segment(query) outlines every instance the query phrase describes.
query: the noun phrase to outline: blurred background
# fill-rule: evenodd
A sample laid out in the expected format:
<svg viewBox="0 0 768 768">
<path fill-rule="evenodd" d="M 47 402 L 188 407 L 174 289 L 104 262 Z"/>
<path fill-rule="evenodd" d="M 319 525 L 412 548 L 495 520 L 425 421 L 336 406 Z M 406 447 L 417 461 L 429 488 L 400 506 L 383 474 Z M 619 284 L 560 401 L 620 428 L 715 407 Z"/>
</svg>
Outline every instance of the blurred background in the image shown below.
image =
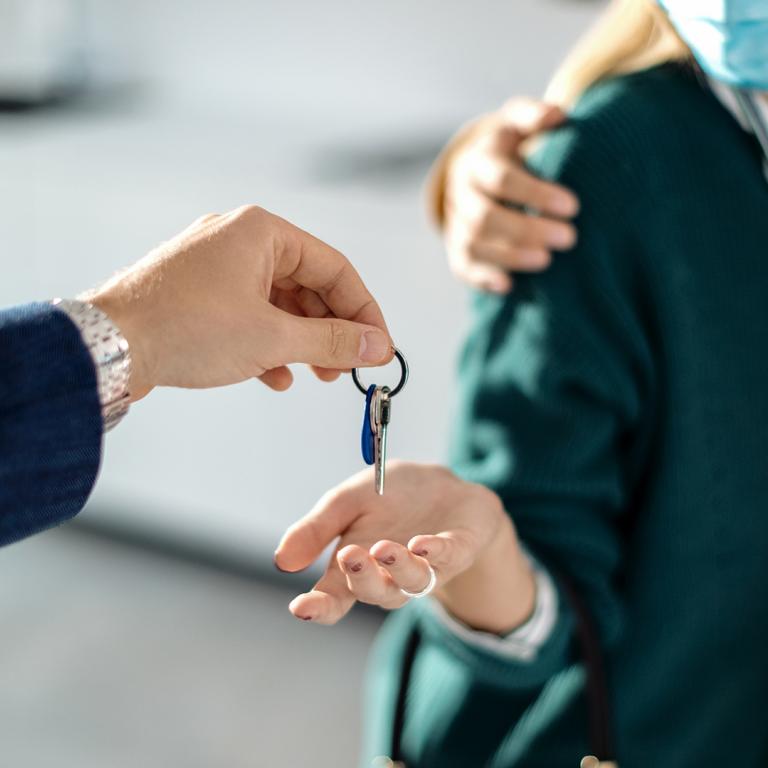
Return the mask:
<svg viewBox="0 0 768 768">
<path fill-rule="evenodd" d="M 411 382 L 394 403 L 389 455 L 441 461 L 451 420 L 453 367 L 465 320 L 465 294 L 448 275 L 439 241 L 424 215 L 422 181 L 437 151 L 462 122 L 516 94 L 539 95 L 558 60 L 602 6 L 586 0 L 391 0 L 387 3 L 302 0 L 134 0 L 130 3 L 65 0 L 0 0 L 0 306 L 80 293 L 199 217 L 253 201 L 288 218 L 347 253 L 381 302 L 394 337 L 411 362 Z M 0 552 L 0 741 L 3 766 L 310 766 L 338 768 L 355 765 L 364 659 L 381 617 L 361 609 L 335 631 L 297 624 L 286 611 L 290 597 L 306 588 L 313 574 L 287 578 L 272 571 L 271 553 L 284 528 L 307 511 L 325 490 L 360 468 L 359 433 L 363 399 L 348 379 L 322 386 L 300 371 L 290 395 L 277 395 L 256 382 L 216 392 L 159 391 L 133 408 L 129 416 L 106 440 L 101 482 L 78 522 Z M 376 374 L 383 383 L 398 376 L 395 369 Z"/>
</svg>

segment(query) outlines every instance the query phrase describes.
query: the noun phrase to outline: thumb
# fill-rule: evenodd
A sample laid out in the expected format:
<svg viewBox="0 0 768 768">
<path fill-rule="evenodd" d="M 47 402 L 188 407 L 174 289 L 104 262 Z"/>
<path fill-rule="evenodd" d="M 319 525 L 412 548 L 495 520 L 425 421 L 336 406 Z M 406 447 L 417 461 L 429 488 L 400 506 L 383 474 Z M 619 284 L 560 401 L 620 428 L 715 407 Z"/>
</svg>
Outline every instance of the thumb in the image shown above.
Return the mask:
<svg viewBox="0 0 768 768">
<path fill-rule="evenodd" d="M 524 138 L 539 132 L 549 130 L 561 124 L 566 118 L 566 114 L 560 107 L 556 105 L 524 98 L 518 98 L 507 102 L 501 109 L 502 120 L 507 126 L 515 130 Z"/>
<path fill-rule="evenodd" d="M 280 324 L 283 330 L 276 335 L 280 345 L 274 356 L 279 364 L 294 363 L 304 363 L 325 368 L 344 370 L 360 366 L 382 365 L 392 359 L 393 345 L 390 336 L 378 327 L 335 318 L 304 318 L 281 312 Z"/>
<path fill-rule="evenodd" d="M 538 133 L 547 131 L 561 124 L 566 118 L 565 113 L 557 106 L 525 98 L 516 98 L 506 103 L 496 115 L 495 130 L 489 132 L 484 138 L 484 144 L 491 153 L 507 156 L 518 154 L 521 143 Z"/>
</svg>

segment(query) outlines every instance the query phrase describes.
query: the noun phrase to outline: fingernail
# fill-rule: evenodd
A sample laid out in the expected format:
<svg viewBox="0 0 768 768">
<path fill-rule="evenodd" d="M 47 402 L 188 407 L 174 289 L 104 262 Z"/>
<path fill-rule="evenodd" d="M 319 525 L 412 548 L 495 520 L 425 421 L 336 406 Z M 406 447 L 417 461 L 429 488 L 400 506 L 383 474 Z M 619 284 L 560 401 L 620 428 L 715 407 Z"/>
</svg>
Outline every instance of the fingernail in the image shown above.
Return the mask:
<svg viewBox="0 0 768 768">
<path fill-rule="evenodd" d="M 558 194 L 553 197 L 550 202 L 550 208 L 557 216 L 570 217 L 576 215 L 579 209 L 579 204 L 578 199 L 570 195 L 564 194 Z"/>
<path fill-rule="evenodd" d="M 273 564 L 276 569 L 277 570 L 282 573 L 288 573 L 290 572 L 280 566 L 277 560 L 277 551 L 273 556 Z"/>
<path fill-rule="evenodd" d="M 366 362 L 378 362 L 383 360 L 387 355 L 391 348 L 391 342 L 384 332 L 371 330 L 362 334 L 360 343 L 359 354 L 361 361 Z"/>
<path fill-rule="evenodd" d="M 353 562 L 355 563 L 348 564 L 348 566 L 349 570 L 355 573 L 359 573 L 362 569 L 364 565 L 360 562 Z"/>
<path fill-rule="evenodd" d="M 390 555 L 384 558 L 378 558 L 379 562 L 386 565 L 391 565 L 395 563 L 396 559 L 395 555 Z"/>
<path fill-rule="evenodd" d="M 560 249 L 566 249 L 570 248 L 575 244 L 576 240 L 575 232 L 572 228 L 564 226 L 553 229 L 549 237 L 549 243 L 552 247 Z"/>
</svg>

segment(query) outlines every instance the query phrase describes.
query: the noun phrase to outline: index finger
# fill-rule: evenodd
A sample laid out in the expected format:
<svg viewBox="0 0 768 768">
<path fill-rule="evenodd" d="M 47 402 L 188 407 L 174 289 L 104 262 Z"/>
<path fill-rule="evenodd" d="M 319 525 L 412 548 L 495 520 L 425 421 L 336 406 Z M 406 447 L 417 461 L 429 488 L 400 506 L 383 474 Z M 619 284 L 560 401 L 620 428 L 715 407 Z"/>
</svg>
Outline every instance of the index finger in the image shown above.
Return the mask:
<svg viewBox="0 0 768 768">
<path fill-rule="evenodd" d="M 296 283 L 316 292 L 336 317 L 378 327 L 388 333 L 388 329 L 379 305 L 368 290 L 360 276 L 347 258 L 337 250 L 310 234 L 287 222 L 288 226 L 289 249 L 293 258 L 285 259 L 285 272 L 281 269 L 283 262 L 278 266 L 280 273 L 275 275 L 275 279 L 292 278 Z"/>
<path fill-rule="evenodd" d="M 347 584 L 346 579 L 333 556 L 324 575 L 311 591 L 299 595 L 290 602 L 289 609 L 293 615 L 305 621 L 313 621 L 320 624 L 333 624 L 339 621 L 353 606 L 356 601 Z"/>
<path fill-rule="evenodd" d="M 504 104 L 501 110 L 501 117 L 505 124 L 519 131 L 522 136 L 527 136 L 539 132 L 549 130 L 560 125 L 566 120 L 567 116 L 561 107 L 555 104 L 539 101 L 524 97 L 519 97 L 510 100 Z"/>
<path fill-rule="evenodd" d="M 498 156 L 478 156 L 473 170 L 475 184 L 480 190 L 496 199 L 531 208 L 542 214 L 559 218 L 570 218 L 576 215 L 579 209 L 579 201 L 575 194 L 561 185 L 540 178 L 532 174 L 517 160 L 512 160 Z"/>
</svg>

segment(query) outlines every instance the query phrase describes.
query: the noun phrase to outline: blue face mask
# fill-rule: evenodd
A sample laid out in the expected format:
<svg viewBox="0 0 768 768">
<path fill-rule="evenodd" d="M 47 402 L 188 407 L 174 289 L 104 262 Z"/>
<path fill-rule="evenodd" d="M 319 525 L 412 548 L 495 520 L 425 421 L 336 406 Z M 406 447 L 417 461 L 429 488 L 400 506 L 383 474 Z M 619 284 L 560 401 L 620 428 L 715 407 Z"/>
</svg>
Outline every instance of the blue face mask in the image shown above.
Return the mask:
<svg viewBox="0 0 768 768">
<path fill-rule="evenodd" d="M 690 47 L 697 61 L 704 71 L 714 78 L 734 86 L 768 91 L 768 0 L 658 0 L 678 33 Z"/>
</svg>

